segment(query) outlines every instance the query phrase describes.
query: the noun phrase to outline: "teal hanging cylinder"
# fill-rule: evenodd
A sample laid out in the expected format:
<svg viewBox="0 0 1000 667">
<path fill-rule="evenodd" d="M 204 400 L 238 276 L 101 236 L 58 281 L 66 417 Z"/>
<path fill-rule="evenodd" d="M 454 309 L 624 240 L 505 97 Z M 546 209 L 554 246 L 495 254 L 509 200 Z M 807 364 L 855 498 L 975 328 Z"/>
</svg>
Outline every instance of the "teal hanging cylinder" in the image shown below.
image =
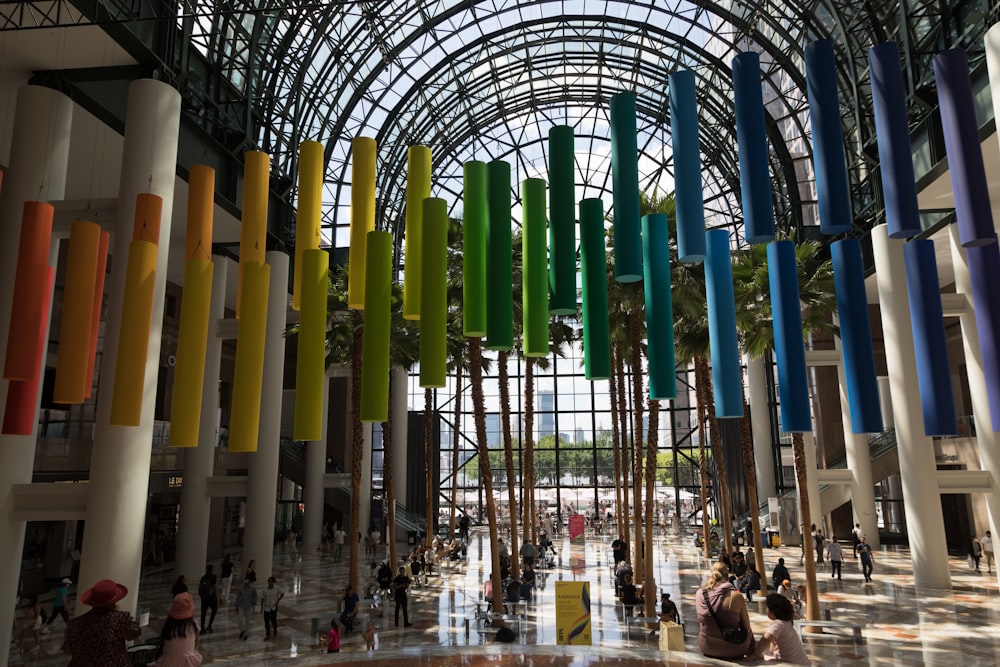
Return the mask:
<svg viewBox="0 0 1000 667">
<path fill-rule="evenodd" d="M 463 204 L 464 208 L 462 229 L 463 233 L 463 332 L 466 337 L 481 337 L 487 334 L 486 323 L 487 319 L 486 308 L 487 262 L 486 258 L 488 213 L 487 180 L 487 164 L 480 161 L 471 161 L 464 164 L 463 171 Z"/>
<path fill-rule="evenodd" d="M 585 377 L 589 380 L 609 380 L 611 370 L 609 331 L 606 256 L 604 230 L 604 211 L 602 199 L 595 198 L 583 200 L 579 203 L 581 247 L 582 303 Z"/>
<path fill-rule="evenodd" d="M 388 418 L 389 347 L 391 310 L 391 261 L 393 238 L 389 232 L 371 231 L 366 236 L 365 298 L 361 382 L 360 418 L 363 422 L 385 422 Z"/>
<path fill-rule="evenodd" d="M 556 315 L 575 315 L 577 311 L 576 272 L 576 222 L 574 132 L 572 126 L 555 126 L 549 130 L 549 179 L 550 183 L 549 204 L 549 282 L 550 292 L 549 313 Z"/>
<path fill-rule="evenodd" d="M 420 364 L 420 387 L 425 388 L 440 388 L 445 386 L 446 375 L 447 301 L 446 287 L 448 218 L 446 200 L 438 198 L 425 198 L 422 202 L 422 218 L 421 305 L 419 348 Z"/>
<path fill-rule="evenodd" d="M 530 178 L 522 181 L 521 187 L 522 201 L 522 263 L 523 347 L 525 357 L 544 357 L 548 355 L 549 345 L 548 269 L 546 258 L 546 182 L 542 179 Z"/>
<path fill-rule="evenodd" d="M 611 159 L 613 190 L 615 276 L 617 281 L 625 283 L 639 281 L 643 278 L 641 250 L 636 112 L 636 99 L 634 93 L 619 93 L 610 98 L 610 123 Z"/>
<path fill-rule="evenodd" d="M 642 234 L 645 302 L 647 333 L 647 353 L 650 397 L 655 400 L 673 399 L 677 396 L 672 307 L 672 291 L 670 269 L 669 236 L 667 215 L 651 214 L 642 217 Z"/>
<path fill-rule="evenodd" d="M 487 275 L 486 348 L 490 350 L 510 350 L 513 346 L 513 291 L 511 211 L 510 164 L 504 161 L 493 161 L 488 164 L 488 178 Z"/>
</svg>

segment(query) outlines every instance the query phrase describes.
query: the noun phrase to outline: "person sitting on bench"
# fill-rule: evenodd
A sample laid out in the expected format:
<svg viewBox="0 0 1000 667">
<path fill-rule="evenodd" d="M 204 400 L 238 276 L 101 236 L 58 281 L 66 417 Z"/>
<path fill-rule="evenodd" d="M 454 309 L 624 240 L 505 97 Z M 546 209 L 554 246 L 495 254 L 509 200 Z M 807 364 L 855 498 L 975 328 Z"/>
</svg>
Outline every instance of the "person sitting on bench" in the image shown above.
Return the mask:
<svg viewBox="0 0 1000 667">
<path fill-rule="evenodd" d="M 621 588 L 621 599 L 625 607 L 626 613 L 633 614 L 635 607 L 641 607 L 644 603 L 644 598 L 637 593 L 637 588 L 634 584 L 632 574 L 625 575 L 624 583 Z"/>
</svg>

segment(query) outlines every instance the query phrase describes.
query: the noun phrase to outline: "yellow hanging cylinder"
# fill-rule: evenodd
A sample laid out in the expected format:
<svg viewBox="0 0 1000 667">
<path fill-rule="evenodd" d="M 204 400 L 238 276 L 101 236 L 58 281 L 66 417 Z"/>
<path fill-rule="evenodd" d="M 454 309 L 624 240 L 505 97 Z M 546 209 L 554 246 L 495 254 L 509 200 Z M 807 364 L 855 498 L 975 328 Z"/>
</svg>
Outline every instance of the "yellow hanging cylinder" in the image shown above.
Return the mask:
<svg viewBox="0 0 1000 667">
<path fill-rule="evenodd" d="M 430 197 L 432 156 L 430 148 L 423 146 L 410 146 L 407 153 L 407 175 L 405 221 L 405 263 L 403 293 L 403 318 L 409 320 L 419 320 L 421 315 L 422 248 L 423 228 L 423 199 Z"/>
<path fill-rule="evenodd" d="M 53 398 L 56 403 L 73 404 L 82 404 L 85 400 L 90 379 L 87 374 L 93 311 L 92 303 L 97 270 L 101 231 L 100 226 L 93 222 L 78 220 L 72 221 L 66 268 L 65 285 L 59 333 L 59 340 Z"/>
<path fill-rule="evenodd" d="M 263 263 L 266 249 L 266 224 L 268 204 L 269 154 L 257 151 L 247 151 L 244 157 L 244 186 L 242 202 L 242 217 L 240 238 L 236 312 L 237 319 L 241 316 L 242 294 L 246 263 Z"/>
<path fill-rule="evenodd" d="M 168 444 L 172 447 L 194 447 L 198 445 L 205 364 L 210 316 L 210 307 L 213 277 L 213 261 L 197 258 L 189 258 L 186 264 L 181 306 L 181 315 L 178 338 L 177 355 L 171 405 L 171 424 Z"/>
<path fill-rule="evenodd" d="M 213 233 L 215 169 L 204 165 L 193 165 L 189 172 L 189 182 L 187 216 L 185 259 L 195 258 L 210 261 Z"/>
<path fill-rule="evenodd" d="M 366 252 L 367 236 L 375 228 L 375 186 L 376 164 L 376 141 L 368 137 L 356 137 L 352 143 L 352 176 L 350 226 L 350 244 L 348 270 L 348 308 L 363 311 L 365 302 Z"/>
<path fill-rule="evenodd" d="M 294 264 L 292 309 L 300 311 L 302 295 L 302 273 L 303 253 L 308 250 L 318 249 L 320 245 L 320 236 L 323 170 L 323 145 L 319 142 L 307 141 L 300 144 L 298 184 L 298 197 L 296 221 L 295 258 Z"/>
<path fill-rule="evenodd" d="M 322 433 L 323 384 L 325 380 L 326 333 L 329 259 L 328 252 L 317 249 L 309 249 L 304 251 L 302 258 L 302 295 L 299 326 L 296 371 L 296 388 L 293 433 L 294 439 L 310 441 L 321 440 Z"/>
<path fill-rule="evenodd" d="M 230 424 L 229 443 L 229 451 L 253 452 L 257 450 L 265 343 L 270 271 L 270 265 L 260 262 L 252 262 L 245 265 L 242 315 L 238 324 Z"/>
</svg>

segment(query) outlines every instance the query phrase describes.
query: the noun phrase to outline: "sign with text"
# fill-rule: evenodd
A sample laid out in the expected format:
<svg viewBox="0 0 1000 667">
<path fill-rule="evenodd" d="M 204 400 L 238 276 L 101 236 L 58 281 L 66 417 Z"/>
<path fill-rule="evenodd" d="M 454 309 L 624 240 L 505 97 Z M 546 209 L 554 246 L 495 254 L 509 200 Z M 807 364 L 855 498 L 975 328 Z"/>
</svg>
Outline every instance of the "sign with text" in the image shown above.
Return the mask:
<svg viewBox="0 0 1000 667">
<path fill-rule="evenodd" d="M 568 526 L 570 539 L 573 540 L 577 537 L 585 534 L 585 517 L 581 514 L 570 514 L 568 522 Z"/>
<path fill-rule="evenodd" d="M 556 639 L 557 645 L 592 645 L 591 611 L 589 582 L 556 581 L 555 586 L 556 608 Z"/>
</svg>

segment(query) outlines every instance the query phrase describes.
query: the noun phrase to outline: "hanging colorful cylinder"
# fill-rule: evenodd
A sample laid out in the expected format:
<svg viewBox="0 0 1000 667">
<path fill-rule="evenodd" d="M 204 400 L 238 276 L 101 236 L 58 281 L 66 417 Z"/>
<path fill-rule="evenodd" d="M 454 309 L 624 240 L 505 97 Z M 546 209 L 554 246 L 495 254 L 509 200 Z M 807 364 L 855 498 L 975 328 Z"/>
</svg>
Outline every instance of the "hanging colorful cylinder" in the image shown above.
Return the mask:
<svg viewBox="0 0 1000 667">
<path fill-rule="evenodd" d="M 611 369 L 608 310 L 607 275 L 603 201 L 598 198 L 582 200 L 579 205 L 581 248 L 583 343 L 585 377 L 589 380 L 606 380 L 610 377 Z"/>
<path fill-rule="evenodd" d="M 264 263 L 266 248 L 266 231 L 268 204 L 270 156 L 266 153 L 255 151 L 247 151 L 244 156 L 244 187 L 242 201 L 242 215 L 239 254 L 239 264 L 237 288 L 236 317 L 241 317 L 242 301 L 245 267 L 247 263 Z"/>
<path fill-rule="evenodd" d="M 260 415 L 270 277 L 270 265 L 263 262 L 252 262 L 245 265 L 242 315 L 238 323 L 231 406 L 228 450 L 238 452 L 257 452 Z"/>
<path fill-rule="evenodd" d="M 706 254 L 705 277 L 711 356 L 711 369 L 717 418 L 737 418 L 743 416 L 742 377 L 736 327 L 735 304 L 729 236 L 726 229 L 711 229 L 706 232 Z"/>
<path fill-rule="evenodd" d="M 34 372 L 32 356 L 36 346 L 36 338 L 39 322 L 45 315 L 43 308 L 44 299 L 41 291 L 44 287 L 47 268 L 54 210 L 50 204 L 36 201 L 26 201 L 23 208 L 18 257 L 13 289 L 4 372 L 4 379 L 25 381 L 32 380 Z"/>
<path fill-rule="evenodd" d="M 306 141 L 300 144 L 298 170 L 298 193 L 296 215 L 295 260 L 294 264 L 292 309 L 298 311 L 301 307 L 301 288 L 303 255 L 305 251 L 319 248 L 321 239 L 320 235 L 324 160 L 324 150 L 322 142 Z"/>
<path fill-rule="evenodd" d="M 521 188 L 522 202 L 522 286 L 523 348 L 525 357 L 544 357 L 548 355 L 549 343 L 548 272 L 546 246 L 546 183 L 544 179 L 530 178 L 522 181 Z"/>
<path fill-rule="evenodd" d="M 929 239 L 916 239 L 904 244 L 904 258 L 918 381 L 920 392 L 925 432 L 929 436 L 957 435 L 957 419 L 953 397 L 947 340 L 944 323 L 937 266 L 933 241 Z"/>
<path fill-rule="evenodd" d="M 686 69 L 669 74 L 669 107 L 671 123 L 671 138 L 673 145 L 678 261 L 686 263 L 696 263 L 705 259 L 705 223 L 696 96 L 695 73 Z"/>
<path fill-rule="evenodd" d="M 43 316 L 38 323 L 39 328 L 36 332 L 35 348 L 31 358 L 35 363 L 35 370 L 32 378 L 23 381 L 13 380 L 8 383 L 8 387 L 2 427 L 2 434 L 7 435 L 31 435 L 38 420 L 37 412 L 42 361 L 47 344 L 46 329 L 49 320 Z M 39 294 L 42 311 L 48 313 L 51 302 L 54 268 L 46 265 L 44 280 L 42 284 L 44 291 Z"/>
<path fill-rule="evenodd" d="M 883 430 L 870 322 L 864 278 L 865 274 L 859 239 L 850 238 L 835 242 L 830 245 L 844 366 L 851 425 L 853 433 L 877 433 Z"/>
<path fill-rule="evenodd" d="M 984 246 L 966 248 L 966 255 L 971 286 L 977 330 L 979 335 L 981 352 L 981 361 L 986 384 L 993 431 L 1000 431 L 1000 290 L 996 289 L 1000 281 L 1000 248 L 996 243 Z"/>
<path fill-rule="evenodd" d="M 777 366 L 781 419 L 781 431 L 786 432 L 812 432 L 812 423 L 803 334 L 795 245 L 793 241 L 783 240 L 769 244 L 767 250 L 770 293 L 773 323 L 774 347 Z"/>
<path fill-rule="evenodd" d="M 511 217 L 510 164 L 503 161 L 493 161 L 488 164 L 488 188 L 487 265 L 487 300 L 488 306 L 486 314 L 487 331 L 486 348 L 490 350 L 510 350 L 513 346 L 512 246 Z"/>
<path fill-rule="evenodd" d="M 356 310 L 365 308 L 366 246 L 368 235 L 375 227 L 375 186 L 376 164 L 376 143 L 374 139 L 366 137 L 356 137 L 352 143 L 352 171 L 350 225 L 350 244 L 348 266 L 348 307 Z"/>
<path fill-rule="evenodd" d="M 549 313 L 556 315 L 575 315 L 577 311 L 576 272 L 576 224 L 574 131 L 572 126 L 554 126 L 549 131 L 549 176 L 551 189 L 549 196 L 549 278 L 550 294 Z"/>
<path fill-rule="evenodd" d="M 875 120 L 886 221 L 890 238 L 909 238 L 920 232 L 919 215 L 905 95 L 898 47 L 893 41 L 875 45 L 869 51 L 869 62 L 871 74 L 872 101 Z"/>
<path fill-rule="evenodd" d="M 647 354 L 650 398 L 656 400 L 673 399 L 677 397 L 672 304 L 672 291 L 670 270 L 669 231 L 667 215 L 651 214 L 642 217 L 644 288 L 647 334 Z"/>
<path fill-rule="evenodd" d="M 732 69 L 742 204 L 745 237 L 750 244 L 768 243 L 774 239 L 774 225 L 765 118 L 762 94 L 759 55 L 755 52 L 742 52 L 732 60 Z"/>
<path fill-rule="evenodd" d="M 479 161 L 471 161 L 463 164 L 463 205 L 464 209 L 462 229 L 463 257 L 463 334 L 467 337 L 481 337 L 486 335 L 487 307 L 487 258 L 488 192 L 487 164 Z"/>
<path fill-rule="evenodd" d="M 389 383 L 389 346 L 391 322 L 391 261 L 393 238 L 389 232 L 373 231 L 368 233 L 364 301 L 365 299 L 361 378 L 360 419 L 364 422 L 384 422 L 388 419 Z"/>
<path fill-rule="evenodd" d="M 198 445 L 205 365 L 210 318 L 210 308 L 213 277 L 213 264 L 210 260 L 213 235 L 214 169 L 203 165 L 194 165 L 190 171 L 186 230 L 185 269 L 174 379 L 171 404 L 171 426 L 168 443 L 171 447 L 194 447 Z"/>
<path fill-rule="evenodd" d="M 322 439 L 322 423 L 325 373 L 329 256 L 326 251 L 318 249 L 308 249 L 303 252 L 302 261 L 300 313 L 296 367 L 296 387 L 293 430 L 294 440 L 316 441 Z"/>
<path fill-rule="evenodd" d="M 403 292 L 403 318 L 409 320 L 421 320 L 421 307 L 422 237 L 424 200 L 430 196 L 432 161 L 432 152 L 427 146 L 410 146 L 407 152 L 407 175 L 405 221 L 405 262 Z"/>
<path fill-rule="evenodd" d="M 812 129 L 813 161 L 816 182 L 819 216 L 821 232 L 827 235 L 837 235 L 851 230 L 853 219 L 845 157 L 841 114 L 838 93 L 834 43 L 830 40 L 818 40 L 806 46 L 804 53 L 810 122 Z"/>
<path fill-rule="evenodd" d="M 94 284 L 97 278 L 97 268 L 101 234 L 101 229 L 96 223 L 80 220 L 72 221 L 67 257 L 65 283 L 59 331 L 59 339 L 53 395 L 53 402 L 67 404 L 81 404 L 85 401 L 87 389 L 91 379 L 87 373 L 92 325 Z"/>
<path fill-rule="evenodd" d="M 614 221 L 614 245 L 615 277 L 618 282 L 635 282 L 642 279 L 638 169 L 636 99 L 634 93 L 619 93 L 610 98 L 610 128 Z"/>
<path fill-rule="evenodd" d="M 421 275 L 422 284 L 420 289 L 421 301 L 419 350 L 420 360 L 420 387 L 425 388 L 443 388 L 446 382 L 447 340 L 447 245 L 448 227 L 447 204 L 443 198 L 425 198 L 422 203 L 423 212 L 421 216 L 423 229 L 421 250 L 422 254 Z"/>
<path fill-rule="evenodd" d="M 92 297 L 92 305 L 91 328 L 89 335 L 89 349 L 86 376 L 87 380 L 85 397 L 90 398 L 92 393 L 93 379 L 103 303 L 104 287 L 106 275 L 108 251 L 110 243 L 110 233 L 102 230 L 100 236 L 95 282 Z"/>
<path fill-rule="evenodd" d="M 155 274 L 157 269 L 158 245 L 162 198 L 148 193 L 139 193 L 136 201 L 133 239 L 129 244 L 121 322 L 119 332 L 112 399 L 109 422 L 113 426 L 138 426 L 141 418 L 149 337 L 152 315 Z"/>
</svg>

